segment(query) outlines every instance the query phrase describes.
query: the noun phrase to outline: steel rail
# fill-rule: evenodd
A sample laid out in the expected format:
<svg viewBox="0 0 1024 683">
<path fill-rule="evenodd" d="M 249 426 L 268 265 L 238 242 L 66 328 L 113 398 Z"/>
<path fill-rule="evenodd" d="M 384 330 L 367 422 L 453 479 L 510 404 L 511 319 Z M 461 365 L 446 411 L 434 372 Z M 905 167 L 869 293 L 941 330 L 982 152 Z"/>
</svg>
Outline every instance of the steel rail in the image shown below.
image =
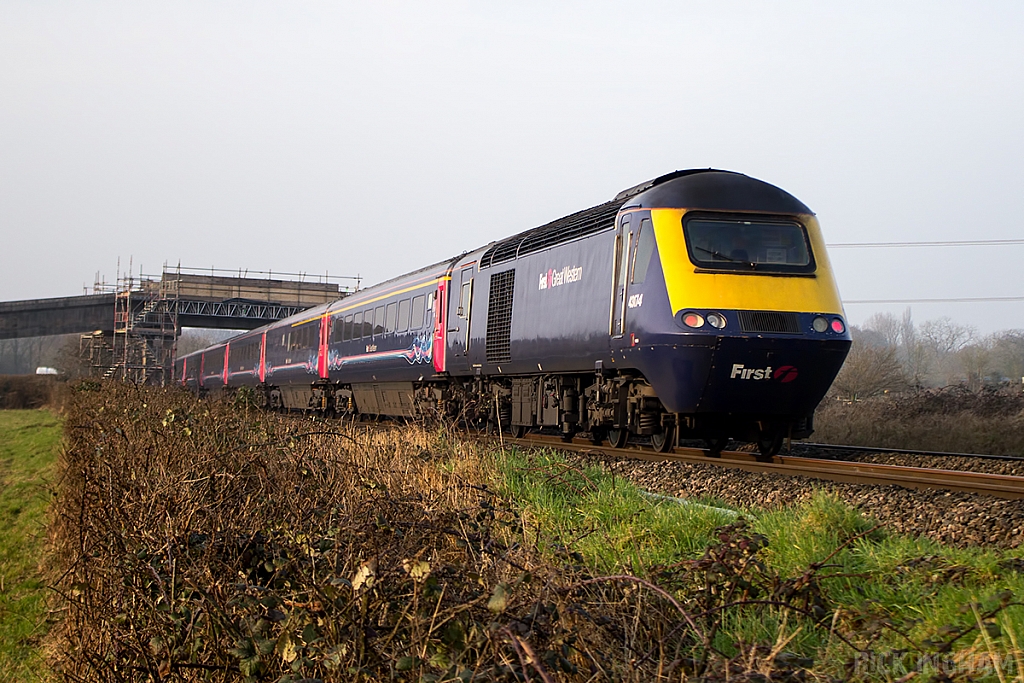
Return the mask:
<svg viewBox="0 0 1024 683">
<path fill-rule="evenodd" d="M 891 453 L 905 455 L 917 455 L 943 457 L 956 457 L 1010 461 L 1024 461 L 1024 457 L 1020 456 L 972 453 L 946 452 L 866 446 L 854 446 L 801 441 L 797 442 L 802 446 L 834 450 L 845 450 L 858 452 Z"/>
<path fill-rule="evenodd" d="M 525 447 L 541 447 L 582 452 L 594 452 L 649 461 L 669 461 L 717 466 L 751 472 L 799 476 L 838 482 L 884 486 L 891 485 L 919 489 L 940 489 L 985 495 L 1007 499 L 1024 499 L 1024 477 L 984 473 L 946 470 L 777 455 L 769 459 L 753 453 L 734 451 L 723 451 L 716 458 L 710 451 L 697 448 L 679 447 L 667 453 L 633 447 L 619 449 L 608 446 L 598 446 L 582 439 L 567 442 L 556 436 L 532 435 L 519 439 L 502 435 L 503 441 Z"/>
</svg>

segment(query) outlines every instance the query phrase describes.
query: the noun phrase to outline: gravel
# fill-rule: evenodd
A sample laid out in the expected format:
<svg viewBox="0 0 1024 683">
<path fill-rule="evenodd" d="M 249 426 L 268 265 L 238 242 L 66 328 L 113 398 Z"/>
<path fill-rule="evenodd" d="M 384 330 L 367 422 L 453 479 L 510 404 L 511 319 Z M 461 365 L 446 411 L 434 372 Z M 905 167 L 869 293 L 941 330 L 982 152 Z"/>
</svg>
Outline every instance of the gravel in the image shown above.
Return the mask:
<svg viewBox="0 0 1024 683">
<path fill-rule="evenodd" d="M 712 497 L 739 507 L 775 508 L 801 503 L 820 490 L 829 491 L 894 532 L 929 538 L 951 546 L 989 546 L 1014 549 L 1024 544 L 1024 500 L 1007 500 L 960 492 L 908 489 L 896 486 L 876 486 L 830 482 L 808 478 L 739 471 L 718 466 L 672 462 L 651 462 L 593 452 L 584 454 L 566 452 L 565 457 L 582 465 L 599 463 L 607 470 L 631 481 L 649 492 L 680 497 Z M 983 461 L 990 465 L 1020 467 L 1017 463 Z M 899 456 L 903 458 L 918 458 L 923 466 L 931 456 Z M 882 458 L 871 462 L 890 462 Z"/>
</svg>

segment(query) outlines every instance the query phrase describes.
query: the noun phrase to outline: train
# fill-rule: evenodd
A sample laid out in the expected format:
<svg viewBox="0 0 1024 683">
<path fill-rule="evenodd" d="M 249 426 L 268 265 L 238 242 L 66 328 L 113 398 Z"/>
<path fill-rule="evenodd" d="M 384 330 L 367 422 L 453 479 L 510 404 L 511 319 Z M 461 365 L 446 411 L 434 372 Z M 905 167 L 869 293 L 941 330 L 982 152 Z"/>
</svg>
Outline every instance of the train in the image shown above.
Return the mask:
<svg viewBox="0 0 1024 683">
<path fill-rule="evenodd" d="M 701 440 L 714 455 L 731 439 L 753 442 L 763 456 L 777 453 L 786 439 L 803 439 L 813 432 L 813 414 L 844 362 L 852 341 L 816 214 L 797 198 L 772 184 L 735 172 L 711 169 L 675 171 L 622 191 L 611 200 L 318 306 L 173 361 L 173 381 L 195 392 L 215 395 L 248 387 L 269 409 L 317 411 L 346 415 L 456 420 L 520 437 L 530 430 L 554 431 L 568 441 L 578 434 L 622 448 L 631 440 L 647 440 L 656 451 L 667 451 L 685 440 Z"/>
</svg>

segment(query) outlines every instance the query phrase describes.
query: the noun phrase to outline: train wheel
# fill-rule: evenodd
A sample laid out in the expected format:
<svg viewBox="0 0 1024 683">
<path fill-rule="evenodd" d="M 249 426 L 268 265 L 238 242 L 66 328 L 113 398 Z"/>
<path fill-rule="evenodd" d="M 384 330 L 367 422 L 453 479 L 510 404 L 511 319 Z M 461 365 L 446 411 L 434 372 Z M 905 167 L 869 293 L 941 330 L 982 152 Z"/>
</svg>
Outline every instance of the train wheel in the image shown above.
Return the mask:
<svg viewBox="0 0 1024 683">
<path fill-rule="evenodd" d="M 628 440 L 629 433 L 627 429 L 621 428 L 608 429 L 607 436 L 610 445 L 614 448 L 624 448 Z"/>
<path fill-rule="evenodd" d="M 524 425 L 512 425 L 510 429 L 511 433 L 514 438 L 523 438 L 527 431 L 527 427 Z"/>
<path fill-rule="evenodd" d="M 780 430 L 773 432 L 764 432 L 759 435 L 757 441 L 757 447 L 762 457 L 766 458 L 770 458 L 778 454 L 783 444 L 785 436 L 784 432 Z"/>
<path fill-rule="evenodd" d="M 651 444 L 654 450 L 660 453 L 670 452 L 674 449 L 675 435 L 675 426 L 667 428 L 662 432 L 651 435 Z"/>
<path fill-rule="evenodd" d="M 707 447 L 708 454 L 713 457 L 719 457 L 721 453 L 726 447 L 729 441 L 729 437 L 717 437 L 705 439 L 705 444 Z"/>
</svg>

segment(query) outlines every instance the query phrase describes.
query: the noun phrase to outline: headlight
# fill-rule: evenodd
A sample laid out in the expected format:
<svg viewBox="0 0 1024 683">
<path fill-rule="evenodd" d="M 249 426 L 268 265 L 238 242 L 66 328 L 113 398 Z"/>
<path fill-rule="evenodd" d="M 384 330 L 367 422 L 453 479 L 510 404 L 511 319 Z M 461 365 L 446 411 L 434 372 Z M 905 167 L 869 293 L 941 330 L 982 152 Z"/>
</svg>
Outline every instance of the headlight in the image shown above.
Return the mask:
<svg viewBox="0 0 1024 683">
<path fill-rule="evenodd" d="M 829 326 L 827 319 L 821 316 L 819 316 L 814 318 L 812 325 L 814 331 L 818 333 L 823 333 L 828 330 Z"/>
<path fill-rule="evenodd" d="M 707 314 L 706 319 L 708 323 L 713 327 L 717 329 L 723 329 L 726 325 L 726 320 L 722 314 L 712 312 Z"/>
<path fill-rule="evenodd" d="M 693 312 L 689 312 L 683 315 L 682 320 L 685 325 L 692 328 L 699 328 L 703 326 L 705 322 L 704 318 L 698 314 Z"/>
</svg>

